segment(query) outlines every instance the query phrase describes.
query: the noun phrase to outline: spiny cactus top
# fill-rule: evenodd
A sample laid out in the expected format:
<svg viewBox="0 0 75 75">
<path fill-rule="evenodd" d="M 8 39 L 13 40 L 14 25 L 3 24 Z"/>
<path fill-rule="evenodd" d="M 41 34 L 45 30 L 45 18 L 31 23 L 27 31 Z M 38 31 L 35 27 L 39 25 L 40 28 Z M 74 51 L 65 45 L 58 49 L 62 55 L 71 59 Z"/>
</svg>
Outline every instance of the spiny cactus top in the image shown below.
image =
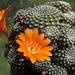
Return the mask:
<svg viewBox="0 0 75 75">
<path fill-rule="evenodd" d="M 59 25 L 60 15 L 61 13 L 62 15 L 62 12 L 56 8 L 52 6 L 44 5 L 39 5 L 41 6 L 37 6 L 32 9 L 28 10 L 27 9 L 27 13 L 25 13 L 23 17 L 25 18 L 23 18 L 25 22 L 26 21 L 29 25 L 29 28 L 44 28 L 45 26 L 52 25 Z M 14 20 L 16 18 L 15 16 Z M 18 11 L 18 13 L 19 13 L 19 12 Z M 21 19 L 21 21 L 22 21 L 22 20 Z"/>
<path fill-rule="evenodd" d="M 72 9 L 70 4 L 66 2 L 62 1 L 58 1 L 54 2 L 49 2 L 44 4 L 56 7 L 64 13 L 65 13 Z"/>
<path fill-rule="evenodd" d="M 75 74 L 75 25 L 75 14 L 72 10 L 72 8 L 70 4 L 66 2 L 62 1 L 57 1 L 55 2 L 49 2 L 42 5 L 36 6 L 38 5 L 33 5 L 33 6 L 26 9 L 20 9 L 16 14 L 14 17 L 14 24 L 15 24 L 9 35 L 8 40 L 8 44 L 6 44 L 6 49 L 4 53 L 4 55 L 8 60 L 8 61 L 12 67 L 19 70 L 24 73 L 25 70 L 31 71 L 37 73 L 31 75 L 37 75 L 35 74 L 42 75 L 60 75 Z M 38 35 L 39 33 L 39 37 Z M 51 39 L 51 43 L 50 41 Z M 28 73 L 27 75 L 29 75 Z"/>
</svg>

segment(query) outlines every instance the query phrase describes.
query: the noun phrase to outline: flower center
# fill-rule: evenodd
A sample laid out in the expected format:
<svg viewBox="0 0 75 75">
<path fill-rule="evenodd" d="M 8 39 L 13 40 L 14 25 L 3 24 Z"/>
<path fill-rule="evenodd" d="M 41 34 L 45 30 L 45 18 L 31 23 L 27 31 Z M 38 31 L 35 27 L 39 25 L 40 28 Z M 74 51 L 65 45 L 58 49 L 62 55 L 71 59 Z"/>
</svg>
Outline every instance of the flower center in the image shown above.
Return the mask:
<svg viewBox="0 0 75 75">
<path fill-rule="evenodd" d="M 40 52 L 41 50 L 40 49 L 41 47 L 37 45 L 39 44 L 33 41 L 29 41 L 29 43 L 28 41 L 26 46 L 28 51 L 32 54 L 36 54 Z"/>
</svg>

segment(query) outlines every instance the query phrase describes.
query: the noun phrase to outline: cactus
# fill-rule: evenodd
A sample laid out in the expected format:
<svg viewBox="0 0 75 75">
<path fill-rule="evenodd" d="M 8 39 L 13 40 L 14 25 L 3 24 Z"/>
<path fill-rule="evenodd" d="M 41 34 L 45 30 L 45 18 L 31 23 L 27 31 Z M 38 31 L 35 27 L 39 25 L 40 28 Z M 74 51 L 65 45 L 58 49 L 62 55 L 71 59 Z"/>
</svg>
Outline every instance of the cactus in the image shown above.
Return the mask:
<svg viewBox="0 0 75 75">
<path fill-rule="evenodd" d="M 65 13 L 72 9 L 71 5 L 69 3 L 62 1 L 57 1 L 55 2 L 49 2 L 44 4 L 48 5 L 53 6 L 59 9 L 60 10 L 64 13 Z"/>
<path fill-rule="evenodd" d="M 37 62 L 33 65 L 31 66 L 35 69 L 33 70 L 41 71 L 45 71 L 47 73 L 45 74 L 52 75 L 67 75 L 67 73 L 66 69 L 56 65 L 53 63 L 49 61 L 44 61 L 46 62 L 41 63 L 43 62 Z"/>
<path fill-rule="evenodd" d="M 46 75 L 67 75 L 67 73 L 70 74 L 75 74 L 74 69 L 75 71 L 75 52 L 74 48 L 75 44 L 75 26 L 74 28 L 75 20 L 75 15 L 74 17 L 75 13 L 72 10 L 72 8 L 70 4 L 66 2 L 62 1 L 57 1 L 55 2 L 49 2 L 42 5 L 36 6 L 38 5 L 33 5 L 33 6 L 26 9 L 22 9 L 18 11 L 14 17 L 14 24 L 15 24 L 10 34 L 9 35 L 8 39 L 9 43 L 7 44 L 5 49 L 6 49 L 4 54 L 11 66 L 18 70 L 22 71 L 26 69 L 30 69 L 29 68 L 33 69 L 33 73 L 34 71 L 39 72 L 43 75 L 44 72 L 45 74 Z M 23 53 L 17 51 L 17 50 L 19 47 L 19 46 L 16 42 L 15 40 L 20 39 L 18 36 L 20 33 L 24 33 L 27 28 L 31 29 L 33 31 L 36 27 L 39 31 L 39 35 L 40 34 L 44 33 L 45 37 L 46 38 L 51 39 L 51 44 L 49 44 L 50 47 L 52 45 L 54 48 L 51 52 L 53 56 L 51 56 L 51 61 L 47 61 L 47 60 L 43 62 L 36 61 L 35 63 L 31 63 L 27 58 L 23 56 Z"/>
</svg>

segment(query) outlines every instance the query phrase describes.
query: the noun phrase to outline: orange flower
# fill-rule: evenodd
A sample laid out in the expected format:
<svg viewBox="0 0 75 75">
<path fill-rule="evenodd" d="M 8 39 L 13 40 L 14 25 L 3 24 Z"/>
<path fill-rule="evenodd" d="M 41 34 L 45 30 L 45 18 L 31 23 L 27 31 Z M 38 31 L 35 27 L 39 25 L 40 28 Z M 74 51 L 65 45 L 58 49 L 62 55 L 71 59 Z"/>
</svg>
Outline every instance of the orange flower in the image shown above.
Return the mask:
<svg viewBox="0 0 75 75">
<path fill-rule="evenodd" d="M 7 27 L 6 22 L 6 18 L 7 20 L 6 16 L 8 12 L 10 9 L 9 8 L 5 8 L 7 9 L 5 10 L 0 11 L 0 32 L 4 33 L 7 37 L 8 35 Z"/>
<path fill-rule="evenodd" d="M 50 61 L 51 60 L 50 57 L 47 56 L 52 56 L 51 52 L 48 51 L 52 51 L 53 47 L 51 46 L 46 46 L 52 41 L 49 39 L 45 39 L 44 41 L 44 34 L 43 33 L 39 35 L 38 34 L 38 29 L 34 29 L 33 33 L 31 30 L 27 29 L 26 29 L 25 33 L 27 34 L 21 33 L 18 35 L 20 39 L 21 40 L 16 40 L 16 41 L 20 46 L 17 51 L 22 52 L 23 52 L 23 55 L 29 59 L 30 59 L 31 62 L 34 63 L 37 61 L 35 60 L 42 61 L 46 60 Z"/>
</svg>

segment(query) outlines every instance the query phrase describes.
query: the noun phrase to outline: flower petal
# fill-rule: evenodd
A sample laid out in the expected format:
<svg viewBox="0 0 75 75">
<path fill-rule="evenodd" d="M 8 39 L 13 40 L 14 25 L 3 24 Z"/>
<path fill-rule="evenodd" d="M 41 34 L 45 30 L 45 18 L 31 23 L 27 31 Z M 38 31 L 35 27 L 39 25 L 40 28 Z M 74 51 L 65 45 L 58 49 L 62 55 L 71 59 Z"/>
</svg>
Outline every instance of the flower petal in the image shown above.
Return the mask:
<svg viewBox="0 0 75 75">
<path fill-rule="evenodd" d="M 6 8 L 6 9 L 2 17 L 3 18 L 5 18 L 7 14 L 10 9 L 11 8 Z"/>
<path fill-rule="evenodd" d="M 17 49 L 17 51 L 22 52 L 23 52 L 23 55 L 26 56 L 28 55 L 26 49 L 25 49 L 22 47 L 21 47 Z"/>
<path fill-rule="evenodd" d="M 26 37 L 27 41 L 31 41 L 32 39 L 32 32 L 28 29 L 26 29 Z"/>
<path fill-rule="evenodd" d="M 40 48 L 42 48 L 49 44 L 51 41 L 50 39 L 46 39 L 44 40 L 38 45 L 42 47 Z"/>
<path fill-rule="evenodd" d="M 2 11 L 0 11 L 0 15 L 2 15 Z"/>
<path fill-rule="evenodd" d="M 42 47 L 41 51 L 52 51 L 53 49 L 53 47 L 52 46 L 48 46 L 43 48 Z"/>
<path fill-rule="evenodd" d="M 21 47 L 17 49 L 17 51 L 22 52 L 26 51 L 25 50 L 23 47 Z"/>
<path fill-rule="evenodd" d="M 44 57 L 43 59 L 42 55 L 37 54 L 36 56 L 35 54 L 36 59 L 39 61 L 44 61 Z"/>
<path fill-rule="evenodd" d="M 6 10 L 2 10 L 1 14 L 3 15 L 4 14 Z"/>
<path fill-rule="evenodd" d="M 52 56 L 52 53 L 47 51 L 43 51 L 39 53 L 42 55 L 47 56 Z"/>
<path fill-rule="evenodd" d="M 44 61 L 44 59 L 50 61 L 50 57 L 39 54 L 39 55 L 36 56 L 39 58 L 39 59 Z"/>
<path fill-rule="evenodd" d="M 25 50 L 26 51 L 22 54 L 27 57 L 28 55 L 27 51 Z"/>
<path fill-rule="evenodd" d="M 7 9 L 5 10 L 0 11 L 0 32 L 4 33 L 7 37 L 8 35 L 8 34 L 6 22 L 6 16 L 9 10 L 9 8 L 5 8 Z"/>
<path fill-rule="evenodd" d="M 33 56 L 31 56 L 30 60 L 33 64 L 34 63 L 36 62 L 36 58 Z"/>
<path fill-rule="evenodd" d="M 38 38 L 36 39 L 36 43 L 38 43 L 42 42 L 44 38 L 44 34 L 40 34 Z"/>
<path fill-rule="evenodd" d="M 25 46 L 20 40 L 16 40 L 17 43 L 24 48 L 25 48 Z"/>
<path fill-rule="evenodd" d="M 32 37 L 33 41 L 35 41 L 38 35 L 38 29 L 34 29 Z"/>
<path fill-rule="evenodd" d="M 51 61 L 50 57 L 46 56 L 43 56 L 44 59 L 50 61 Z"/>
<path fill-rule="evenodd" d="M 22 33 L 18 35 L 23 43 L 24 43 L 25 46 L 26 44 L 26 39 L 24 33 Z"/>
</svg>

